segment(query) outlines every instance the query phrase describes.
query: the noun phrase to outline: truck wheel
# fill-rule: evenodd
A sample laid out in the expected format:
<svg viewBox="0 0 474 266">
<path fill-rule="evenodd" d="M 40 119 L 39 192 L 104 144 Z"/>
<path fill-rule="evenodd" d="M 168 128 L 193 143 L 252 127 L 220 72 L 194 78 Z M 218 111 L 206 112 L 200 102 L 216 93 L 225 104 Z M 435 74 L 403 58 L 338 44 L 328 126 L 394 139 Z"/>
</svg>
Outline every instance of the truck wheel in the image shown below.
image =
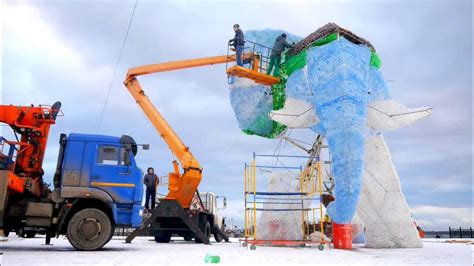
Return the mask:
<svg viewBox="0 0 474 266">
<path fill-rule="evenodd" d="M 85 250 L 90 251 L 99 249 L 109 242 L 112 232 L 112 225 L 108 216 L 101 210 L 93 208 L 88 208 L 77 212 L 73 215 L 68 224 L 66 233 L 68 240 L 73 247 L 79 250 Z"/>
<path fill-rule="evenodd" d="M 184 240 L 187 241 L 191 241 L 192 239 L 192 237 L 188 235 L 183 236 Z"/>
<path fill-rule="evenodd" d="M 221 242 L 225 239 L 224 238 L 219 231 L 220 230 L 215 230 L 214 235 L 214 239 L 215 237 L 216 242 Z M 223 231 L 222 228 L 221 231 Z"/>
<path fill-rule="evenodd" d="M 25 238 L 26 234 L 23 228 L 18 229 L 16 230 L 16 234 L 18 237 Z"/>
<path fill-rule="evenodd" d="M 108 241 L 105 243 L 107 243 L 112 239 L 115 234 L 115 228 L 116 230 L 115 226 L 112 225 L 112 227 L 110 235 Z"/>
<path fill-rule="evenodd" d="M 210 239 L 211 231 L 211 227 L 209 222 L 207 221 L 205 225 L 204 230 L 203 232 L 206 238 L 209 239 Z M 203 243 L 203 241 L 201 241 L 197 236 L 195 239 L 195 243 Z"/>
<path fill-rule="evenodd" d="M 214 233 L 214 237 L 216 241 L 217 242 L 222 242 L 223 238 L 218 232 L 216 232 Z"/>
<path fill-rule="evenodd" d="M 155 242 L 160 243 L 169 243 L 171 238 L 171 234 L 166 232 L 162 232 L 160 233 L 156 236 L 155 237 Z"/>
</svg>

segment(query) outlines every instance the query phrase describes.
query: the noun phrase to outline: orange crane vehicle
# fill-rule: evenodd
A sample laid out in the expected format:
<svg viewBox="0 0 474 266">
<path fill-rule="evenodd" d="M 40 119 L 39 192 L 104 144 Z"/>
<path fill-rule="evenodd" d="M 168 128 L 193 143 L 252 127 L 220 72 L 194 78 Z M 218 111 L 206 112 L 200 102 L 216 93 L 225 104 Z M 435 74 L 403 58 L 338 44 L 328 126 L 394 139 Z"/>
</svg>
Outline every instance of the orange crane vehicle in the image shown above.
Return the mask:
<svg viewBox="0 0 474 266">
<path fill-rule="evenodd" d="M 222 64 L 236 61 L 236 54 L 226 55 L 168 62 L 141 66 L 129 69 L 124 82 L 125 86 L 168 146 L 179 162 L 172 161 L 174 171 L 169 174 L 168 193 L 165 198 L 160 200 L 156 208 L 150 212 L 149 218 L 145 219 L 141 227 L 130 234 L 126 240 L 128 244 L 137 236 L 145 231 L 154 236 L 156 242 L 169 242 L 171 235 L 176 234 L 183 236 L 185 240 L 194 238 L 196 242 L 209 244 L 210 233 L 226 238 L 222 229 L 216 226 L 213 215 L 208 213 L 206 209 L 193 207 L 194 205 L 201 206 L 199 194 L 197 189 L 202 178 L 202 168 L 198 161 L 155 107 L 146 95 L 137 78 L 138 76 L 150 74 L 212 65 L 217 64 Z M 255 47 L 259 44 L 254 44 L 250 51 L 244 51 L 242 57 L 244 62 L 250 62 L 249 68 L 237 65 L 227 68 L 226 72 L 229 77 L 249 78 L 259 84 L 270 85 L 280 82 L 278 78 L 265 74 L 262 60 L 269 59 L 256 51 Z M 192 204 L 194 199 L 199 204 Z M 182 174 L 179 168 L 181 164 Z"/>
</svg>

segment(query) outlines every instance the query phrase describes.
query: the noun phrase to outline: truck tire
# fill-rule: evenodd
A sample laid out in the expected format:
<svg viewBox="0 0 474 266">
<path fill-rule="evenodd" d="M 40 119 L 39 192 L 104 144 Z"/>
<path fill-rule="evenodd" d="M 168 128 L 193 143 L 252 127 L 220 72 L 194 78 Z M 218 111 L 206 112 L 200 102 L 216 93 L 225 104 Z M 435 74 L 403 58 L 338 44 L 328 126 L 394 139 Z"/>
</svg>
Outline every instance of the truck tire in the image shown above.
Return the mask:
<svg viewBox="0 0 474 266">
<path fill-rule="evenodd" d="M 115 228 L 116 230 L 115 226 L 112 225 L 111 233 L 107 242 L 105 243 L 107 243 L 112 239 L 115 234 Z"/>
<path fill-rule="evenodd" d="M 207 221 L 204 228 L 203 232 L 204 234 L 207 239 L 210 239 L 211 231 L 211 227 L 209 222 Z M 203 243 L 203 241 L 201 241 L 197 236 L 195 239 L 195 243 Z"/>
<path fill-rule="evenodd" d="M 91 251 L 100 249 L 109 242 L 113 230 L 111 222 L 108 216 L 101 210 L 93 208 L 86 208 L 75 213 L 70 220 L 68 224 L 66 233 L 68 240 L 73 247 L 79 250 Z"/>
<path fill-rule="evenodd" d="M 169 243 L 171 238 L 171 234 L 167 232 L 160 232 L 159 234 L 154 237 L 155 238 L 155 242 L 158 243 Z"/>
<path fill-rule="evenodd" d="M 224 238 L 217 229 L 216 231 L 215 229 L 214 236 L 215 239 L 217 243 L 218 241 L 218 243 L 223 241 L 224 239 Z"/>
</svg>

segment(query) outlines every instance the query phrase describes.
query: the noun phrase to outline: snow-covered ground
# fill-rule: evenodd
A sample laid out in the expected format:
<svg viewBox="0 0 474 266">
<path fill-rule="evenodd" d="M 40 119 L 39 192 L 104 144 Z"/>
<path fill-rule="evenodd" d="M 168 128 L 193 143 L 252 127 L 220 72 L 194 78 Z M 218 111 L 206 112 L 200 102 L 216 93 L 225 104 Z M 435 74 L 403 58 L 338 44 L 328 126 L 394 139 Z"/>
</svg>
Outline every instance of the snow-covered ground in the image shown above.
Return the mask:
<svg viewBox="0 0 474 266">
<path fill-rule="evenodd" d="M 238 239 L 232 239 L 230 243 L 213 243 L 209 245 L 196 244 L 177 240 L 169 244 L 158 244 L 148 237 L 138 237 L 130 244 L 124 244 L 124 237 L 115 237 L 103 250 L 95 252 L 80 252 L 73 249 L 65 238 L 52 239 L 53 245 L 44 246 L 44 238 L 40 237 L 33 239 L 23 239 L 11 236 L 8 241 L 0 242 L 0 249 L 3 253 L 1 265 L 57 265 L 80 264 L 88 265 L 92 264 L 113 265 L 177 265 L 204 264 L 204 258 L 207 253 L 220 256 L 221 260 L 220 264 L 235 265 L 283 265 L 306 264 L 351 264 L 374 265 L 401 264 L 426 264 L 472 265 L 473 245 L 462 243 L 445 243 L 446 240 L 424 239 L 424 249 L 367 249 L 359 246 L 350 251 L 344 250 L 327 249 L 320 251 L 316 248 L 299 248 L 259 247 L 255 250 L 241 247 Z"/>
</svg>

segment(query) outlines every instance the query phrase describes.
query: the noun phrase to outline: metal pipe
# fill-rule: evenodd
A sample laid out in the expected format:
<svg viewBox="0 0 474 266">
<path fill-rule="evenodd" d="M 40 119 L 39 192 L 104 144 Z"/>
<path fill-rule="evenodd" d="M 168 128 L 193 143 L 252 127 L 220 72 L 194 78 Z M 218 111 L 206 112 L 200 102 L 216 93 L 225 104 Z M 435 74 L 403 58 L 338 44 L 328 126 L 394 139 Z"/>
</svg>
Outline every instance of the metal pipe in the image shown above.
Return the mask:
<svg viewBox="0 0 474 266">
<path fill-rule="evenodd" d="M 257 208 L 254 210 L 259 211 L 308 211 L 312 209 L 310 208 L 303 208 L 297 209 L 285 208 L 281 209 L 265 208 Z"/>
<path fill-rule="evenodd" d="M 260 197 L 256 197 L 256 199 L 265 200 L 286 200 L 291 201 L 291 200 L 295 201 L 299 201 L 302 199 L 288 198 L 268 198 Z M 308 201 L 312 201 L 316 200 L 318 201 L 320 200 L 319 196 L 318 198 L 306 198 L 303 200 Z M 273 202 L 268 202 L 271 203 Z"/>
<path fill-rule="evenodd" d="M 254 203 L 253 220 L 253 232 L 254 240 L 256 240 L 256 231 L 257 227 L 256 222 L 256 197 L 256 162 L 254 158 L 253 163 L 253 178 L 254 184 L 253 188 L 254 194 Z"/>
<path fill-rule="evenodd" d="M 301 165 L 300 167 L 295 167 L 287 166 L 289 167 L 277 166 L 273 166 L 259 165 L 254 166 L 257 168 L 265 168 L 280 169 L 301 169 Z"/>
<path fill-rule="evenodd" d="M 290 158 L 312 158 L 309 156 L 293 155 L 276 155 L 260 154 L 255 154 L 254 152 L 254 157 L 273 157 Z"/>
</svg>

